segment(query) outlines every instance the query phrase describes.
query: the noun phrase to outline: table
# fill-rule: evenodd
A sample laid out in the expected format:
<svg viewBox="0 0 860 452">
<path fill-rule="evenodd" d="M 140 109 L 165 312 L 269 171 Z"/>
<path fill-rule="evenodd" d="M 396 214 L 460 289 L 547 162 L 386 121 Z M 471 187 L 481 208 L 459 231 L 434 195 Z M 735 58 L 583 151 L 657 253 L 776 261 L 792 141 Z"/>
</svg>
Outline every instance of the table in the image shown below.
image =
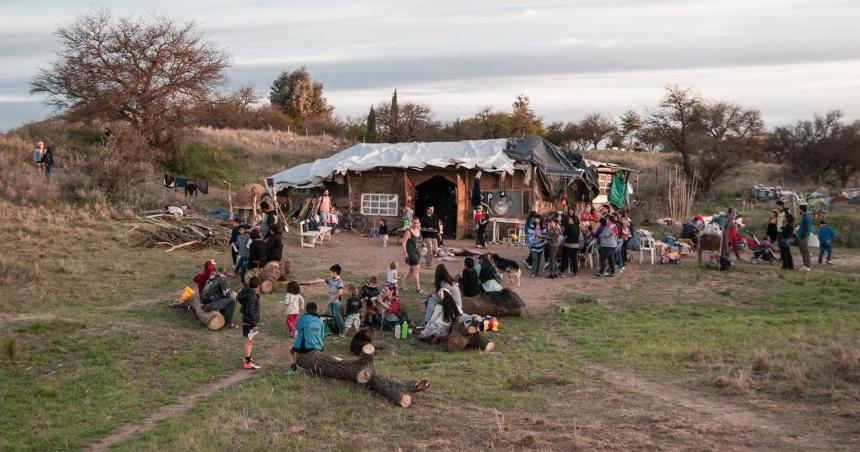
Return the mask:
<svg viewBox="0 0 860 452">
<path fill-rule="evenodd" d="M 500 243 L 498 238 L 499 230 L 499 223 L 514 224 L 518 230 L 518 235 L 522 237 L 523 220 L 515 218 L 505 218 L 495 217 L 488 220 L 493 224 L 492 229 L 492 243 Z"/>
</svg>

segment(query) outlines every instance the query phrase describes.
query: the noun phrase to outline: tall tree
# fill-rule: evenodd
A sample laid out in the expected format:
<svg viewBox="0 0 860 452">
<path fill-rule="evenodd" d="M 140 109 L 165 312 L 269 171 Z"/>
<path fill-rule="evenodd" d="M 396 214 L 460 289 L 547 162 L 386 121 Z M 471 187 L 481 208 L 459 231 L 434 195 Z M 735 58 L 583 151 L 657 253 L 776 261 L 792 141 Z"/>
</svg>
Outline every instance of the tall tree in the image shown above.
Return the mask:
<svg viewBox="0 0 860 452">
<path fill-rule="evenodd" d="M 272 105 L 276 106 L 293 120 L 297 126 L 302 127 L 307 122 L 326 122 L 331 120 L 333 107 L 329 106 L 327 100 L 323 96 L 324 84 L 314 81 L 306 67 L 303 66 L 293 71 L 284 71 L 274 80 L 270 90 L 270 101 Z"/>
<path fill-rule="evenodd" d="M 397 118 L 392 117 L 396 114 L 392 103 L 383 103 L 374 107 L 378 140 L 382 142 L 401 142 L 430 141 L 438 138 L 441 130 L 441 124 L 435 120 L 431 109 L 428 105 L 406 102 L 398 105 L 396 110 Z M 393 131 L 390 126 L 397 123 L 397 130 Z"/>
<path fill-rule="evenodd" d="M 390 104 L 390 112 L 388 125 L 389 137 L 390 142 L 398 142 L 402 140 L 400 132 L 399 122 L 400 114 L 397 96 L 397 91 L 395 88 Z"/>
<path fill-rule="evenodd" d="M 376 124 L 376 113 L 373 106 L 371 106 L 367 117 L 366 128 L 367 126 L 366 137 L 366 142 L 373 143 L 377 141 Z"/>
<path fill-rule="evenodd" d="M 542 123 L 530 106 L 530 98 L 523 94 L 516 95 L 516 100 L 512 103 L 513 111 L 511 117 L 511 128 L 509 136 L 518 137 L 543 135 L 544 131 Z"/>
<path fill-rule="evenodd" d="M 641 146 L 637 136 L 643 127 L 643 121 L 640 115 L 635 110 L 627 110 L 620 118 L 618 131 L 627 142 L 630 149 L 636 149 Z"/>
<path fill-rule="evenodd" d="M 595 112 L 589 114 L 578 123 L 578 130 L 581 137 L 587 140 L 591 143 L 594 149 L 598 148 L 599 143 L 610 137 L 611 134 L 616 131 L 616 125 L 613 120 L 600 114 Z"/>
<path fill-rule="evenodd" d="M 70 117 L 86 120 L 124 121 L 141 133 L 152 145 L 159 146 L 169 139 L 170 131 L 184 124 L 187 114 L 195 103 L 207 100 L 225 80 L 225 70 L 229 64 L 228 55 L 201 36 L 193 22 L 182 23 L 166 17 L 157 17 L 147 20 L 124 17 L 114 20 L 108 11 L 102 10 L 77 18 L 71 25 L 61 27 L 55 32 L 59 42 L 56 58 L 48 68 L 41 68 L 30 84 L 30 93 L 47 95 L 47 102 L 63 110 Z"/>
</svg>

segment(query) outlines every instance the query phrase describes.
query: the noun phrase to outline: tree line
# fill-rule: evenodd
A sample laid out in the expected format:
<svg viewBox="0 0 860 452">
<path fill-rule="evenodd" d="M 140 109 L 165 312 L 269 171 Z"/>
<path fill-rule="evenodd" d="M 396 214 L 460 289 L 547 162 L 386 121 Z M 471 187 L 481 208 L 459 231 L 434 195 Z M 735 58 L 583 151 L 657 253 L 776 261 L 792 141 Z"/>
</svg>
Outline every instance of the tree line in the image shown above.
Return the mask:
<svg viewBox="0 0 860 452">
<path fill-rule="evenodd" d="M 73 120 L 127 123 L 169 160 L 175 134 L 188 126 L 200 125 L 222 128 L 288 129 L 311 134 L 330 133 L 358 142 L 449 141 L 534 136 L 542 136 L 556 145 L 572 151 L 617 147 L 638 151 L 675 153 L 688 179 L 696 178 L 705 193 L 729 172 L 753 160 L 775 160 L 799 177 L 846 186 L 860 170 L 860 121 L 847 122 L 837 110 L 766 131 L 758 110 L 722 100 L 705 99 L 690 89 L 669 86 L 657 104 L 642 111 L 629 110 L 616 119 L 594 112 L 574 121 L 545 123 L 532 108 L 528 96 L 518 94 L 507 111 L 484 107 L 472 115 L 445 122 L 437 120 L 430 105 L 400 100 L 395 89 L 391 99 L 371 105 L 365 117 L 339 119 L 325 97 L 323 84 L 313 79 L 306 67 L 280 73 L 269 88 L 268 104 L 263 103 L 251 85 L 229 92 L 224 90 L 230 55 L 205 39 L 194 24 L 161 17 L 145 19 L 113 18 L 107 10 L 88 13 L 56 31 L 59 46 L 55 60 L 31 81 L 31 93 L 46 95 L 46 101 L 58 108 L 64 118 Z"/>
</svg>

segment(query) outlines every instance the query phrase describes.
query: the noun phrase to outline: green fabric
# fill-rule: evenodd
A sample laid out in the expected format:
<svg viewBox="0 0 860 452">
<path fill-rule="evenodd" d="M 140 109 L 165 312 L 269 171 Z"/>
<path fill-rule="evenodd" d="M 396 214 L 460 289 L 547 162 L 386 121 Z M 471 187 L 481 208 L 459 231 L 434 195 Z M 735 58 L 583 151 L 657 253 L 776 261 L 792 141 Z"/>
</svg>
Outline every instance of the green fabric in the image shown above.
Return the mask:
<svg viewBox="0 0 860 452">
<path fill-rule="evenodd" d="M 610 204 L 617 209 L 623 207 L 626 194 L 627 185 L 625 179 L 624 173 L 619 172 L 614 175 L 610 188 L 609 199 Z"/>
</svg>

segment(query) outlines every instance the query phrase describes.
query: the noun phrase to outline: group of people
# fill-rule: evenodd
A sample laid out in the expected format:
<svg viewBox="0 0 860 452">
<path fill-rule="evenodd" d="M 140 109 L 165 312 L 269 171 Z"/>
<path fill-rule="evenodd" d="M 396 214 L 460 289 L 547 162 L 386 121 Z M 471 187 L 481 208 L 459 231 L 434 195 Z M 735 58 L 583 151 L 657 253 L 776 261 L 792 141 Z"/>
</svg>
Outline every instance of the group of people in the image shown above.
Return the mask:
<svg viewBox="0 0 860 452">
<path fill-rule="evenodd" d="M 37 173 L 43 174 L 50 180 L 54 165 L 54 160 L 53 151 L 50 147 L 46 147 L 45 142 L 39 141 L 36 146 L 33 153 L 33 161 Z"/>
<path fill-rule="evenodd" d="M 564 278 L 566 274 L 577 278 L 578 270 L 579 253 L 590 251 L 592 247 L 598 251 L 599 259 L 599 270 L 594 274 L 598 277 L 614 277 L 617 272 L 622 272 L 628 260 L 628 246 L 632 236 L 633 226 L 626 209 L 620 209 L 613 212 L 608 204 L 601 207 L 599 212 L 590 204 L 579 216 L 573 207 L 569 207 L 566 212 L 542 216 L 533 210 L 525 221 L 526 242 L 530 252 L 524 262 L 531 271 L 531 277 L 538 277 L 543 269 L 548 269 L 548 279 Z M 541 268 L 542 257 L 546 262 Z"/>
<path fill-rule="evenodd" d="M 233 264 L 231 274 L 238 274 L 244 282 L 246 270 L 264 267 L 268 262 L 281 261 L 283 257 L 283 235 L 284 229 L 282 221 L 268 203 L 264 201 L 260 204 L 264 216 L 255 228 L 239 219 L 234 219 L 229 245 Z"/>
<path fill-rule="evenodd" d="M 799 206 L 800 218 L 796 225 L 794 216 L 790 210 L 786 208 L 783 201 L 779 200 L 770 212 L 766 234 L 771 241 L 778 244 L 783 269 L 794 270 L 794 262 L 791 249 L 796 244 L 799 248 L 804 271 L 811 271 L 812 259 L 809 242 L 811 236 L 814 232 L 813 227 L 814 221 L 813 216 L 808 210 L 808 205 Z M 819 250 L 818 263 L 822 265 L 826 253 L 826 263 L 832 265 L 832 242 L 835 235 L 834 229 L 828 224 L 826 220 L 822 219 L 819 224 L 818 232 Z"/>
</svg>

